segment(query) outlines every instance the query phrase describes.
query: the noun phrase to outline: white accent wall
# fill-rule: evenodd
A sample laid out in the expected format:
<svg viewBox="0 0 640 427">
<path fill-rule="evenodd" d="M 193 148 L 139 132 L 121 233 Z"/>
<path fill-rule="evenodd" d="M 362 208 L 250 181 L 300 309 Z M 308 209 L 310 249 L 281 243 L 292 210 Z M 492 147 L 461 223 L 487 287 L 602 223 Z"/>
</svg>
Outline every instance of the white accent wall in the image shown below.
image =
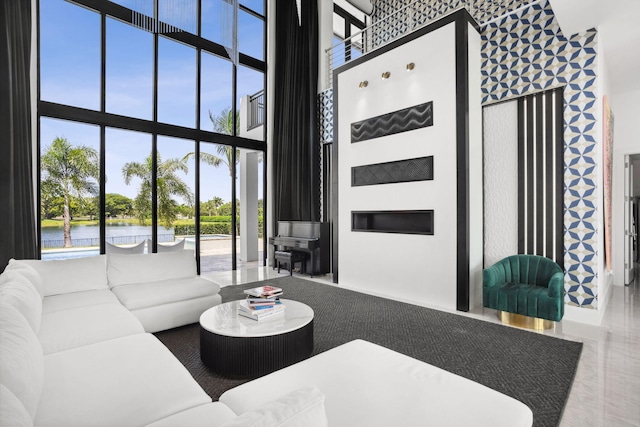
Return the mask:
<svg viewBox="0 0 640 427">
<path fill-rule="evenodd" d="M 337 89 L 338 141 L 338 231 L 339 285 L 354 289 L 426 305 L 456 309 L 457 228 L 456 185 L 456 92 L 455 23 L 451 23 L 338 74 Z M 470 151 L 470 159 L 477 164 L 468 173 L 477 179 L 471 186 L 474 192 L 469 205 L 478 210 L 470 223 L 476 228 L 471 234 L 472 280 L 477 281 L 482 269 L 482 192 L 481 145 L 480 76 L 480 36 L 472 40 L 471 47 L 478 52 L 469 55 L 478 74 L 470 79 L 472 91 L 478 92 L 469 98 L 478 105 L 470 113 L 470 132 L 476 134 L 471 140 L 476 147 Z M 351 211 L 421 210 L 434 209 L 434 235 L 420 235 L 351 231 Z M 428 181 L 351 187 L 351 167 L 434 155 L 434 180 Z M 354 143 L 350 142 L 350 127 L 352 123 L 418 105 L 433 100 L 433 126 Z M 476 303 L 482 279 L 472 286 Z M 407 73 L 405 66 L 415 62 L 415 69 Z M 390 79 L 382 80 L 381 74 L 387 71 L 391 73 Z M 359 83 L 368 80 L 368 87 L 359 90 Z"/>
<path fill-rule="evenodd" d="M 484 219 L 485 230 L 484 243 L 484 264 L 487 268 L 504 258 L 518 253 L 518 121 L 517 116 L 518 110 L 517 101 L 513 100 L 488 106 L 483 108 L 484 134 L 484 200 L 485 204 Z"/>
</svg>

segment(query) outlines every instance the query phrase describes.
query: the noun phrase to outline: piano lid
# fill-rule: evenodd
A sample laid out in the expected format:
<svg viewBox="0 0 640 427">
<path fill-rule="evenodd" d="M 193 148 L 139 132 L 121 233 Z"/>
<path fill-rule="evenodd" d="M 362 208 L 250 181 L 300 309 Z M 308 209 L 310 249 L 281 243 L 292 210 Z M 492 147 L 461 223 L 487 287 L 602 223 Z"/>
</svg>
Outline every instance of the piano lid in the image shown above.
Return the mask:
<svg viewBox="0 0 640 427">
<path fill-rule="evenodd" d="M 315 238 L 319 238 L 321 233 L 321 222 L 293 221 L 278 221 L 278 236 L 285 237 Z"/>
</svg>

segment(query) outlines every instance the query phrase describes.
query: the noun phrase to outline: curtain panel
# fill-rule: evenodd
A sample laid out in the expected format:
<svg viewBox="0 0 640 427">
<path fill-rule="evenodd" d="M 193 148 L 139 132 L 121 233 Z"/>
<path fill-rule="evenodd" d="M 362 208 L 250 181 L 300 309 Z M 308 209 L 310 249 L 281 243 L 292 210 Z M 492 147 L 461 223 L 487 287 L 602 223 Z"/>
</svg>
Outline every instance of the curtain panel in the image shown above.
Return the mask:
<svg viewBox="0 0 640 427">
<path fill-rule="evenodd" d="M 31 29 L 31 0 L 1 0 L 0 5 L 0 146 L 2 150 L 0 157 L 0 271 L 4 268 L 10 258 L 36 258 L 38 254 L 33 186 L 30 73 Z"/>
<path fill-rule="evenodd" d="M 317 0 L 305 0 L 301 2 L 301 16 L 299 17 L 295 0 L 279 0 L 276 5 L 275 17 L 276 21 L 274 107 L 273 154 L 274 220 L 320 221 L 320 171 L 317 99 L 318 75 L 318 17 Z"/>
</svg>

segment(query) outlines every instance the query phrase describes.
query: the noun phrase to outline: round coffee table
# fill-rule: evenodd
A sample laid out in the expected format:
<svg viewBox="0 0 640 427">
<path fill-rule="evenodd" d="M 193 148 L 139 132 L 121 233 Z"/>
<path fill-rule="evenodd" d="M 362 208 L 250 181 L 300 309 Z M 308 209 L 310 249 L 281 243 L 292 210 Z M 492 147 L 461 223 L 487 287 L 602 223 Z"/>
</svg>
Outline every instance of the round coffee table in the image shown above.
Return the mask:
<svg viewBox="0 0 640 427">
<path fill-rule="evenodd" d="M 307 358 L 313 352 L 313 324 L 314 312 L 310 307 L 297 301 L 283 299 L 282 302 L 285 306 L 284 313 L 258 321 L 238 315 L 239 300 L 214 306 L 203 313 L 200 318 L 200 352 L 203 363 L 219 374 L 233 376 L 254 377 L 269 373 Z"/>
</svg>

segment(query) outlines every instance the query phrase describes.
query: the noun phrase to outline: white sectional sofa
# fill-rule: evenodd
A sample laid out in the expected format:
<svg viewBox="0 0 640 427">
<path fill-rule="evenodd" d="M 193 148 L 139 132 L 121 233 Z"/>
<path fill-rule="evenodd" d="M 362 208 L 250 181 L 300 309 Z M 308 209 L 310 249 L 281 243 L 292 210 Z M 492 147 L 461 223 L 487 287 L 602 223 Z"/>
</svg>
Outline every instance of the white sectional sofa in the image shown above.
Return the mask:
<svg viewBox="0 0 640 427">
<path fill-rule="evenodd" d="M 506 426 L 532 426 L 532 413 L 524 404 L 481 385 L 382 347 L 360 340 L 353 341 L 276 372 L 227 391 L 214 403 L 170 351 L 148 331 L 185 321 L 194 322 L 192 314 L 172 315 L 172 322 L 156 319 L 180 310 L 189 313 L 200 310 L 200 300 L 219 303 L 218 286 L 209 282 L 216 299 L 191 289 L 172 302 L 168 296 L 177 297 L 169 285 L 201 288 L 203 283 L 184 273 L 187 258 L 163 258 L 164 254 L 111 256 L 62 261 L 11 261 L 0 277 L 0 425 L 21 426 L 210 426 L 387 426 L 391 425 Z M 145 292 L 152 303 L 144 303 Z"/>
</svg>

